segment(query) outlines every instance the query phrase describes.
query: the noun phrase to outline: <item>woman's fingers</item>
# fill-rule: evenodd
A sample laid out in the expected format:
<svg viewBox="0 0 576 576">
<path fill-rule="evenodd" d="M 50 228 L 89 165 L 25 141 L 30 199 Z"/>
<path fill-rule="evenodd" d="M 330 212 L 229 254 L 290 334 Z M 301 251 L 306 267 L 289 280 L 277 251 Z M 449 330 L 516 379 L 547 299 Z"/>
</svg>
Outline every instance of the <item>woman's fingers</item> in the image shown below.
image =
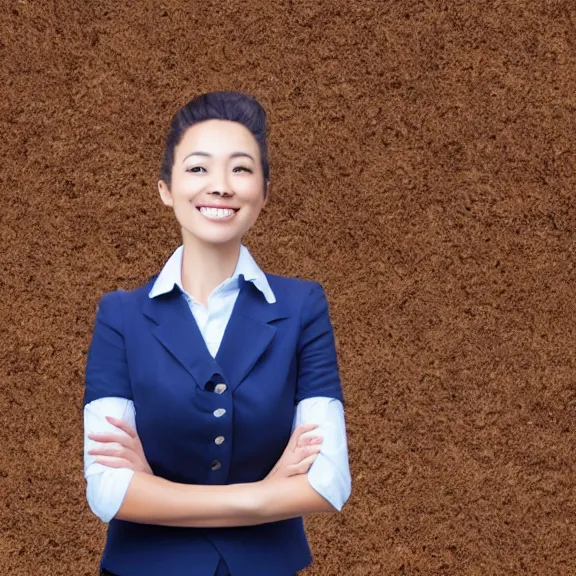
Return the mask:
<svg viewBox="0 0 576 576">
<path fill-rule="evenodd" d="M 124 458 L 109 456 L 98 456 L 95 460 L 95 462 L 107 467 L 116 468 L 126 468 L 130 469 L 135 470 L 133 463 L 128 460 Z"/>
<path fill-rule="evenodd" d="M 108 467 L 117 468 L 128 468 L 134 471 L 140 471 L 150 474 L 154 473 L 144 458 L 132 450 L 122 448 L 102 447 L 91 449 L 88 453 L 95 456 L 95 462 Z"/>
<path fill-rule="evenodd" d="M 119 435 L 111 433 L 88 433 L 88 438 L 95 441 L 107 443 L 108 442 L 115 442 L 125 446 L 127 445 L 131 445 L 131 439 L 126 437 L 125 435 Z"/>
<path fill-rule="evenodd" d="M 321 449 L 321 445 L 323 441 L 323 437 L 312 432 L 318 428 L 317 424 L 310 423 L 297 426 L 294 430 L 289 440 L 288 444 L 281 457 L 268 475 L 273 476 L 288 477 L 306 472 L 316 458 Z"/>
<path fill-rule="evenodd" d="M 109 446 L 103 445 L 94 448 L 88 451 L 88 454 L 93 455 L 98 455 L 114 457 L 119 457 L 126 458 L 132 451 L 122 446 Z"/>
<path fill-rule="evenodd" d="M 124 432 L 126 434 L 117 434 L 110 432 L 92 433 L 88 434 L 88 438 L 94 441 L 106 443 L 114 442 L 119 444 L 128 448 L 133 448 L 133 442 L 137 435 L 134 429 L 130 425 L 123 421 L 112 417 L 105 417 L 109 422 Z"/>
<path fill-rule="evenodd" d="M 312 455 L 317 455 L 321 450 L 321 446 L 313 445 L 315 446 L 307 446 L 299 447 L 295 450 L 294 455 L 297 463 L 301 462 L 304 459 Z"/>
<path fill-rule="evenodd" d="M 298 443 L 299 448 L 301 446 L 317 445 L 322 444 L 323 440 L 323 436 L 317 435 L 313 435 L 315 436 L 305 436 L 307 437 L 300 436 Z"/>
<path fill-rule="evenodd" d="M 126 422 L 122 420 L 110 416 L 106 416 L 106 420 L 113 425 L 127 433 L 131 438 L 137 437 L 136 431 Z"/>
<path fill-rule="evenodd" d="M 296 427 L 293 432 L 291 437 L 290 442 L 293 448 L 299 444 L 302 435 L 312 431 L 319 427 L 317 424 L 307 423 L 309 424 L 302 424 Z"/>
<path fill-rule="evenodd" d="M 310 455 L 304 459 L 298 464 L 292 466 L 291 468 L 293 471 L 293 475 L 295 475 L 307 473 L 310 468 L 316 459 L 319 454 L 315 453 Z"/>
</svg>

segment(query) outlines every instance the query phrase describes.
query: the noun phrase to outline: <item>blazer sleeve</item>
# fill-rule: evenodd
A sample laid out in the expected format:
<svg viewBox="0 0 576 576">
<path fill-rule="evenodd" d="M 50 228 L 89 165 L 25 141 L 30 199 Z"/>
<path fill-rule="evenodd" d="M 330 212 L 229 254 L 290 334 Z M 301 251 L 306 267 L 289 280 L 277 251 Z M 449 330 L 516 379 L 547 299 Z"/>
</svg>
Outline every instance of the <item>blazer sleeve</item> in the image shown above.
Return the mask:
<svg viewBox="0 0 576 576">
<path fill-rule="evenodd" d="M 333 398 L 343 402 L 343 398 L 339 373 L 334 336 L 329 314 L 328 303 L 322 285 L 312 281 L 310 291 L 303 306 L 298 349 L 298 375 L 296 395 L 296 403 L 308 398 L 319 397 Z"/>
<path fill-rule="evenodd" d="M 85 376 L 85 391 L 83 404 L 85 406 L 94 400 L 107 397 L 116 397 L 133 400 L 126 355 L 121 298 L 119 292 L 113 292 L 104 295 L 100 300 L 97 308 L 94 332 L 88 353 Z"/>
</svg>

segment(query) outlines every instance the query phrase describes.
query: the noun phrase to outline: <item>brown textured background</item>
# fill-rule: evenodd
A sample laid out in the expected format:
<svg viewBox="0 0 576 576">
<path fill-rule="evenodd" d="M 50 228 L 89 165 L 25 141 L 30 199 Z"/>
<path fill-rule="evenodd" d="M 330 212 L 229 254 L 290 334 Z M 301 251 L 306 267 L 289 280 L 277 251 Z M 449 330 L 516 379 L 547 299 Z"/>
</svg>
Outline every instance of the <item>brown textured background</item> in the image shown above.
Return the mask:
<svg viewBox="0 0 576 576">
<path fill-rule="evenodd" d="M 85 505 L 81 455 L 81 404 L 84 364 L 97 300 L 105 290 L 135 287 L 157 271 L 180 240 L 172 215 L 162 207 L 155 191 L 163 140 L 171 114 L 192 95 L 214 89 L 242 89 L 259 97 L 269 111 L 273 198 L 247 242 L 267 271 L 322 281 L 330 299 L 346 396 L 354 493 L 343 515 L 307 520 L 316 561 L 307 576 L 414 574 L 475 575 L 491 574 L 576 575 L 576 352 L 575 250 L 576 4 L 571 0 L 353 0 L 142 0 L 138 2 L 53 0 L 3 0 L 0 10 L 1 233 L 0 574 L 13 575 L 95 575 L 105 529 Z"/>
</svg>

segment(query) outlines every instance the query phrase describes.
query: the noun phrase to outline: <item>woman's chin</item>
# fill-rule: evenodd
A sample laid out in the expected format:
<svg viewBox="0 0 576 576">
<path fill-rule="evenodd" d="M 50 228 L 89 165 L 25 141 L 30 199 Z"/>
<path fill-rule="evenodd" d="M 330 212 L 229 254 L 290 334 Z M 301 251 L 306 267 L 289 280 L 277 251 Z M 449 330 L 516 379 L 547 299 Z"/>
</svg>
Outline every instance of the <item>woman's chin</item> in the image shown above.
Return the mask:
<svg viewBox="0 0 576 576">
<path fill-rule="evenodd" d="M 222 230 L 210 233 L 206 232 L 202 233 L 195 232 L 193 233 L 185 231 L 183 235 L 185 242 L 187 238 L 194 243 L 200 244 L 208 247 L 210 246 L 217 247 L 222 246 L 222 247 L 231 245 L 240 244 L 243 236 Z"/>
</svg>

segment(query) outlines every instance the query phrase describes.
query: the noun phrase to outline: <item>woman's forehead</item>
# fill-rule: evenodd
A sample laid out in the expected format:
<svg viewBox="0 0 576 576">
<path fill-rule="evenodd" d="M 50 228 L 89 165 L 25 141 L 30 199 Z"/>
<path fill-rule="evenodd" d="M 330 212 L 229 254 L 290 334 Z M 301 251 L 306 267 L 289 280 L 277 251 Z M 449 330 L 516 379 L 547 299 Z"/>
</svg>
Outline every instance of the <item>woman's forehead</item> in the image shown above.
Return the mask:
<svg viewBox="0 0 576 576">
<path fill-rule="evenodd" d="M 259 158 L 259 146 L 253 134 L 244 126 L 240 123 L 226 120 L 214 120 L 205 121 L 195 124 L 186 130 L 176 150 L 178 156 L 185 157 L 196 152 L 216 156 L 229 156 L 243 151 L 255 158 Z"/>
</svg>

